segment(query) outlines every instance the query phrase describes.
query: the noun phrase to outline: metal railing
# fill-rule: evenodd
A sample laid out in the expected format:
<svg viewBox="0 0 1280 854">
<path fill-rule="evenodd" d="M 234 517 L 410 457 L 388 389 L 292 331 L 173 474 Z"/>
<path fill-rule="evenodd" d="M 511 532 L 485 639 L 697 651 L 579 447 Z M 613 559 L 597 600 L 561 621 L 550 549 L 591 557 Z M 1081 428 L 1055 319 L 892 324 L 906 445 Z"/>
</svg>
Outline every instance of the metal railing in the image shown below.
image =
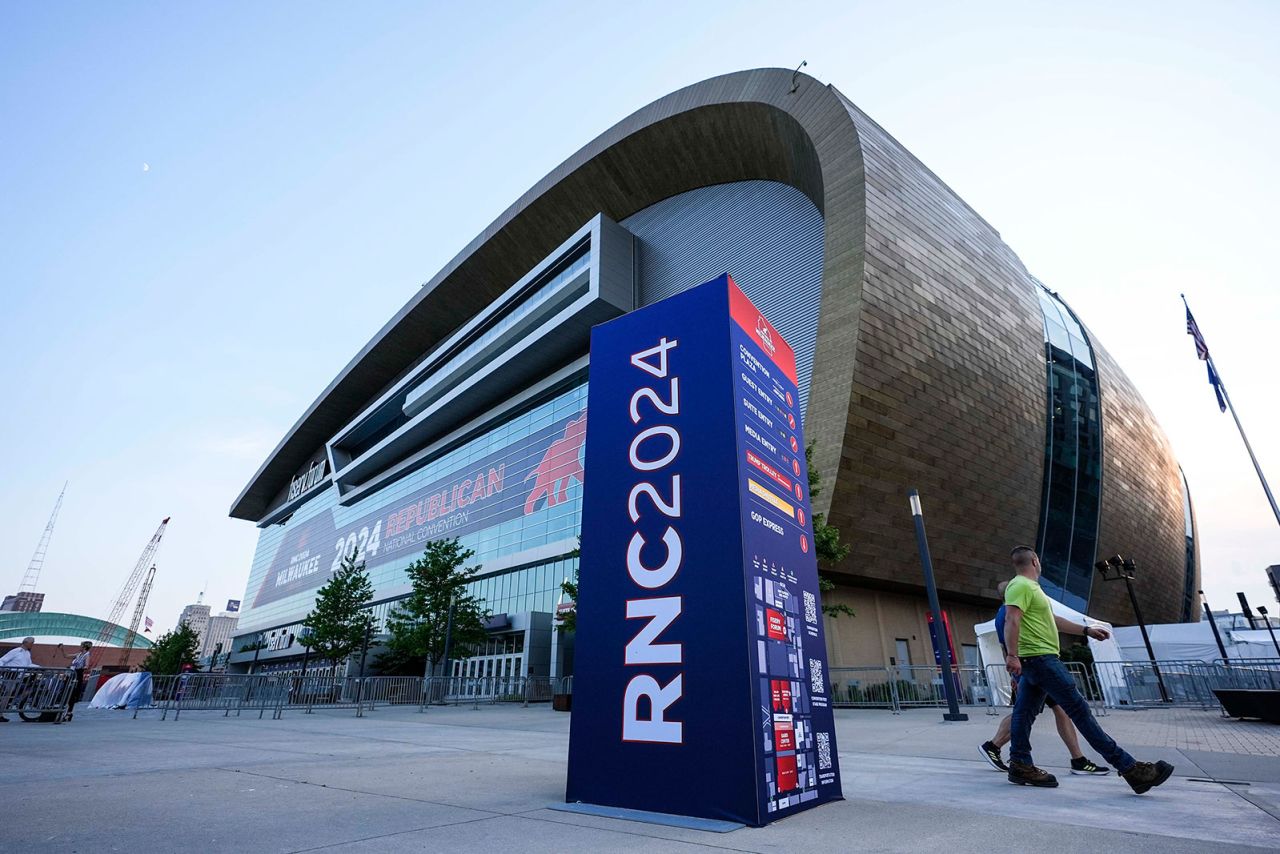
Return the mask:
<svg viewBox="0 0 1280 854">
<path fill-rule="evenodd" d="M 829 672 L 829 692 L 834 707 L 891 709 L 895 714 L 904 708 L 945 706 L 947 702 L 941 668 L 933 666 L 862 667 L 832 668 Z M 991 693 L 982 670 L 976 667 L 954 667 L 951 673 L 961 705 L 985 705 L 991 703 Z"/>
<path fill-rule="evenodd" d="M 1073 679 L 1076 688 L 1089 705 L 1095 716 L 1105 716 L 1107 712 L 1103 693 L 1096 680 L 1090 665 L 1080 662 L 1068 661 L 1062 663 Z M 1001 707 L 1007 710 L 1011 707 L 1012 687 L 1012 679 L 1004 664 L 996 664 L 986 666 L 986 680 L 991 699 L 989 714 L 996 715 L 1001 713 Z"/>
<path fill-rule="evenodd" d="M 15 712 L 25 720 L 38 720 L 43 715 L 54 715 L 54 722 L 61 723 L 65 717 L 68 703 L 80 679 L 80 672 L 68 669 L 5 667 L 0 669 L 0 713 Z"/>
<path fill-rule="evenodd" d="M 167 720 L 171 711 L 176 721 L 183 711 L 222 711 L 225 716 L 257 710 L 261 719 L 271 710 L 273 719 L 279 719 L 286 710 L 303 710 L 307 715 L 318 709 L 355 709 L 358 718 L 382 705 L 415 706 L 423 712 L 431 705 L 491 705 L 501 703 L 537 704 L 550 702 L 555 694 L 572 693 L 572 678 L 526 677 L 452 677 L 356 676 L 273 674 L 264 675 L 198 674 L 153 677 L 153 704 L 162 710 L 161 720 Z"/>
<path fill-rule="evenodd" d="M 191 673 L 172 676 L 153 677 L 153 703 L 163 709 L 161 719 L 165 721 L 172 710 L 176 721 L 184 710 L 222 710 L 227 717 L 234 711 L 238 717 L 246 710 L 259 712 L 259 719 L 264 718 L 266 710 L 272 710 L 272 718 L 278 718 L 288 690 L 288 678 L 272 675 L 209 674 Z"/>
</svg>

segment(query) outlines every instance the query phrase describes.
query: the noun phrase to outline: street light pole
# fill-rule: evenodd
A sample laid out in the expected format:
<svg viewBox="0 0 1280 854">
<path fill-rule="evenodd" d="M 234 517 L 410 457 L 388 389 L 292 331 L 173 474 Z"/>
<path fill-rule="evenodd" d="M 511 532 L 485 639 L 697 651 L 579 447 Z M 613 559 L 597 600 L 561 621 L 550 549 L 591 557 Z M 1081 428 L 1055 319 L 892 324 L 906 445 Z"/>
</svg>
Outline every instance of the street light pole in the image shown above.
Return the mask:
<svg viewBox="0 0 1280 854">
<path fill-rule="evenodd" d="M 1136 571 L 1136 565 L 1132 559 L 1126 559 L 1117 554 L 1104 561 L 1100 561 L 1095 564 L 1095 569 L 1103 575 L 1104 580 L 1124 580 L 1133 611 L 1139 627 L 1160 691 L 1162 702 L 1172 702 L 1164 683 L 1157 661 L 1132 584 L 1132 580 Z"/>
<path fill-rule="evenodd" d="M 454 616 L 454 603 L 452 593 L 451 594 L 450 603 L 447 618 L 442 660 L 442 665 L 444 669 L 443 675 L 447 678 L 449 677 L 449 656 L 451 649 L 451 639 L 452 627 Z"/>
<path fill-rule="evenodd" d="M 1224 664 L 1228 661 L 1227 653 L 1218 628 L 1216 624 L 1216 620 L 1207 601 L 1207 598 L 1203 598 L 1203 608 L 1211 627 L 1215 640 L 1223 658 Z M 1204 590 L 1197 591 L 1201 597 L 1205 597 Z"/>
<path fill-rule="evenodd" d="M 261 649 L 264 644 L 262 632 L 257 632 L 255 643 L 254 658 L 250 668 L 249 675 L 253 675 L 255 673 Z"/>
<path fill-rule="evenodd" d="M 913 487 L 908 493 L 911 510 L 913 516 L 918 547 L 923 566 L 929 602 L 939 641 L 938 645 L 941 650 L 942 678 L 944 691 L 948 705 L 948 711 L 942 717 L 947 721 L 968 721 L 968 716 L 959 711 L 955 676 L 951 654 L 951 649 L 947 639 L 928 546 L 919 494 Z"/>
<path fill-rule="evenodd" d="M 1280 642 L 1278 642 L 1274 631 L 1271 625 L 1266 606 L 1258 606 L 1256 610 L 1260 613 L 1267 628 L 1277 652 L 1278 657 L 1280 657 Z"/>
</svg>

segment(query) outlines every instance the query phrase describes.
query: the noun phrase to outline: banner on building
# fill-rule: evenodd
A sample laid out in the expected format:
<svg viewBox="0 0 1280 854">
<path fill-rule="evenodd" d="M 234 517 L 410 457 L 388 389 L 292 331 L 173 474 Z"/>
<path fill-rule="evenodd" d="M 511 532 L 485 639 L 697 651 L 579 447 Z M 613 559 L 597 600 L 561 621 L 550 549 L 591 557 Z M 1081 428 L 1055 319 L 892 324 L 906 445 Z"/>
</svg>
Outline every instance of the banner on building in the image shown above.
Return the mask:
<svg viewBox="0 0 1280 854">
<path fill-rule="evenodd" d="M 236 600 L 228 600 L 225 608 L 226 612 L 237 612 L 240 610 L 241 600 Z"/>
<path fill-rule="evenodd" d="M 572 482 L 582 482 L 581 452 L 586 428 L 586 411 L 579 411 L 489 454 L 467 463 L 406 495 L 388 488 L 379 506 L 346 523 L 337 522 L 343 508 L 323 510 L 313 517 L 289 526 L 251 603 L 256 608 L 297 593 L 323 585 L 346 557 L 354 554 L 370 568 L 394 560 L 409 560 L 420 555 L 429 541 L 445 537 L 458 537 L 483 530 L 565 501 Z"/>
<path fill-rule="evenodd" d="M 842 796 L 830 700 L 794 352 L 727 275 L 596 328 L 592 336 L 582 546 L 567 801 L 736 821 L 756 826 Z"/>
</svg>

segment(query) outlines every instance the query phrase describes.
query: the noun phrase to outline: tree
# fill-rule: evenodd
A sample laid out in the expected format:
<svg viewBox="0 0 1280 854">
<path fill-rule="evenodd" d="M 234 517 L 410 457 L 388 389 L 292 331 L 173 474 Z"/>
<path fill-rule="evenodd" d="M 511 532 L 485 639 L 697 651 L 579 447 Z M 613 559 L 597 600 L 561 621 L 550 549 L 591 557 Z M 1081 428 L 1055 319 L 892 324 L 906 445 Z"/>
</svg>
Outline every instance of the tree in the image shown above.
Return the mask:
<svg viewBox="0 0 1280 854">
<path fill-rule="evenodd" d="M 815 553 L 820 567 L 830 567 L 844 560 L 851 551 L 851 547 L 841 542 L 839 529 L 827 523 L 824 513 L 814 513 L 812 517 Z M 810 442 L 805 449 L 810 500 L 811 502 L 821 493 L 821 475 L 812 462 L 814 443 Z M 856 616 L 854 609 L 846 604 L 828 604 L 824 602 L 821 607 L 824 614 L 834 617 L 843 615 Z M 824 594 L 834 590 L 837 585 L 828 577 L 819 571 L 819 591 Z"/>
<path fill-rule="evenodd" d="M 561 591 L 569 597 L 570 607 L 562 612 L 558 611 L 556 616 L 557 622 L 557 631 L 566 634 L 576 631 L 576 611 L 579 589 L 579 567 L 575 567 L 573 578 L 564 580 L 560 585 Z M 578 539 L 578 546 L 566 556 L 572 558 L 581 558 L 581 535 Z"/>
<path fill-rule="evenodd" d="M 176 629 L 163 634 L 153 643 L 148 656 L 141 665 L 143 670 L 149 671 L 154 675 L 173 675 L 183 672 L 183 665 L 191 665 L 191 670 L 199 670 L 198 657 L 200 642 L 199 634 L 184 622 Z"/>
<path fill-rule="evenodd" d="M 562 581 L 560 588 L 564 594 L 568 596 L 572 607 L 557 613 L 558 624 L 556 629 L 563 633 L 570 633 L 576 631 L 576 608 L 578 597 L 578 582 L 579 574 L 577 569 L 575 569 L 573 578 Z"/>
<path fill-rule="evenodd" d="M 373 627 L 375 618 L 365 607 L 372 597 L 374 590 L 363 561 L 357 560 L 357 553 L 354 549 L 350 556 L 344 557 L 338 569 L 317 593 L 314 608 L 303 621 L 303 625 L 311 630 L 311 647 L 322 657 L 339 664 L 364 644 L 367 632 Z"/>
<path fill-rule="evenodd" d="M 463 567 L 474 554 L 473 550 L 461 548 L 457 538 L 429 542 L 422 556 L 406 569 L 413 589 L 408 597 L 399 601 L 389 616 L 387 625 L 390 635 L 387 652 L 379 656 L 378 665 L 381 670 L 396 672 L 434 670 L 440 663 L 448 645 L 452 657 L 466 657 L 484 644 L 488 636 L 485 624 L 491 615 L 480 598 L 466 591 L 479 567 Z M 450 608 L 453 612 L 450 629 Z"/>
</svg>

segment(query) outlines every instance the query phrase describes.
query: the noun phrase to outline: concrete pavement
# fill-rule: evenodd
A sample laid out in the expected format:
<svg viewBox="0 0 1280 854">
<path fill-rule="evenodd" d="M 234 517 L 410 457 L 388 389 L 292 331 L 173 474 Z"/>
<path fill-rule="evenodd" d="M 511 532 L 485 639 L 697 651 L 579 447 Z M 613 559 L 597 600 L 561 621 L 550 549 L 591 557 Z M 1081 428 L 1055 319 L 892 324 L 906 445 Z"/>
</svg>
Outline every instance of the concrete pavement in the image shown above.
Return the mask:
<svg viewBox="0 0 1280 854">
<path fill-rule="evenodd" d="M 0 798 L 4 802 L 0 850 L 29 852 L 168 851 L 433 851 L 450 850 L 575 851 L 924 851 L 1121 851 L 1202 852 L 1280 849 L 1280 727 L 1223 720 L 1211 712 L 1172 710 L 1113 713 L 1103 725 L 1138 758 L 1166 758 L 1177 766 L 1176 778 L 1146 796 L 1133 796 L 1121 779 L 1069 776 L 1066 753 L 1050 724 L 1036 725 L 1037 761 L 1060 775 L 1060 789 L 1040 790 L 1011 786 L 981 760 L 976 749 L 999 720 L 977 712 L 968 723 L 942 724 L 939 711 L 839 711 L 836 722 L 846 799 L 763 828 L 716 834 L 552 811 L 546 806 L 563 798 L 568 717 L 543 707 L 434 708 L 421 715 L 413 708 L 383 707 L 358 719 L 351 710 L 287 714 L 280 722 L 185 711 L 180 721 L 84 709 L 70 725 L 0 724 Z"/>
</svg>

